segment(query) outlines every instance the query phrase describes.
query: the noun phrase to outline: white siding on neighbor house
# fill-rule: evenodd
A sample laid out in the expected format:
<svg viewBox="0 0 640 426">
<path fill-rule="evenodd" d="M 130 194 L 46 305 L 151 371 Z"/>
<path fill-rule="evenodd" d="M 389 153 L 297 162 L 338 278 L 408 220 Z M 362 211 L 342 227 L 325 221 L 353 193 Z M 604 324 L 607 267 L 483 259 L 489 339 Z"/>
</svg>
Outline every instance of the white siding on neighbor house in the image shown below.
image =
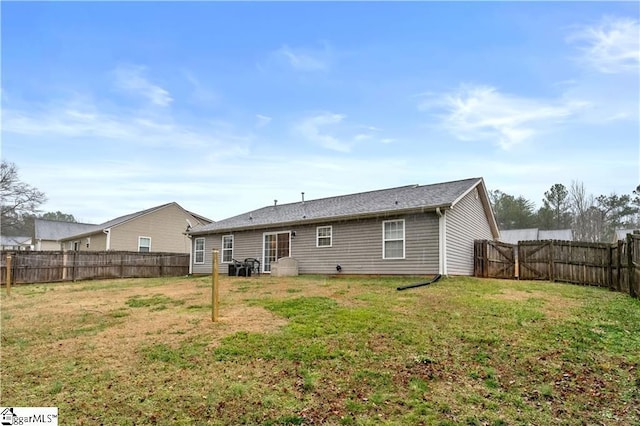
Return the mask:
<svg viewBox="0 0 640 426">
<path fill-rule="evenodd" d="M 41 240 L 36 243 L 36 247 L 35 249 L 39 251 L 58 251 L 63 250 L 62 245 L 61 243 L 57 241 L 45 240 Z"/>
<path fill-rule="evenodd" d="M 262 264 L 263 232 L 284 232 L 295 231 L 296 235 L 291 240 L 291 257 L 298 259 L 299 273 L 304 274 L 329 274 L 336 273 L 336 265 L 340 264 L 344 274 L 400 274 L 423 275 L 438 273 L 438 219 L 434 212 L 410 215 L 336 222 L 316 223 L 247 231 L 234 232 L 234 259 L 241 260 L 251 257 L 258 258 Z M 405 259 L 382 259 L 382 221 L 405 218 Z M 207 274 L 211 272 L 211 249 L 221 249 L 222 236 L 230 233 L 224 233 L 205 236 L 205 265 L 193 265 L 193 273 L 203 273 Z M 332 247 L 316 247 L 316 227 L 332 225 Z M 220 263 L 220 273 L 228 272 L 228 264 Z"/>
<path fill-rule="evenodd" d="M 111 228 L 110 250 L 139 251 L 139 237 L 151 238 L 151 251 L 158 252 L 189 253 L 190 241 L 184 233 L 187 227 L 186 219 L 194 221 L 193 217 L 188 214 L 177 205 L 173 204 L 166 207 L 133 219 L 129 221 Z M 104 246 L 99 250 L 105 250 Z"/>
<path fill-rule="evenodd" d="M 106 250 L 106 235 L 101 231 L 98 233 L 94 234 L 69 240 L 65 240 L 63 250 L 73 250 L 73 242 L 78 241 L 79 243 L 78 251 L 102 251 Z M 87 243 L 90 245 L 87 247 Z"/>
<path fill-rule="evenodd" d="M 460 200 L 452 209 L 446 211 L 446 251 L 447 273 L 453 275 L 473 275 L 474 260 L 474 239 L 485 239 L 492 240 L 493 237 L 489 223 L 476 188 Z"/>
</svg>

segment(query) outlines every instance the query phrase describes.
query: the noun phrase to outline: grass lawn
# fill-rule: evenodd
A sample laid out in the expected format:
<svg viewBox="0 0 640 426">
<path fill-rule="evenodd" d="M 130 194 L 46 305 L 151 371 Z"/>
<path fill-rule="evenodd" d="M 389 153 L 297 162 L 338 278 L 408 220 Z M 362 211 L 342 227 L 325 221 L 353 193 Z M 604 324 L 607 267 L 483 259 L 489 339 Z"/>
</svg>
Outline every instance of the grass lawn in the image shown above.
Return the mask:
<svg viewBox="0 0 640 426">
<path fill-rule="evenodd" d="M 450 277 L 429 286 L 398 292 L 395 287 L 416 282 L 416 278 L 380 278 L 307 276 L 284 278 L 265 276 L 246 278 L 220 276 L 220 322 L 211 323 L 210 278 L 138 279 L 21 286 L 13 288 L 9 298 L 2 289 L 1 321 L 2 367 L 0 405 L 5 406 L 58 406 L 61 424 L 206 424 L 233 425 L 237 424 L 450 425 L 640 424 L 640 300 L 606 290 L 562 284 Z"/>
</svg>

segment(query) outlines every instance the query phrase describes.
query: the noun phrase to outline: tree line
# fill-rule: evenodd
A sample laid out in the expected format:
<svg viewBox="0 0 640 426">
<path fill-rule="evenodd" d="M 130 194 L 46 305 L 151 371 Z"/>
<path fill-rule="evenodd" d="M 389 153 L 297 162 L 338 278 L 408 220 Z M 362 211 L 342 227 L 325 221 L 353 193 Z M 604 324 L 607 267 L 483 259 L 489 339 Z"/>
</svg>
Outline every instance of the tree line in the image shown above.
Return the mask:
<svg viewBox="0 0 640 426">
<path fill-rule="evenodd" d="M 536 210 L 533 202 L 521 196 L 513 196 L 498 190 L 489 191 L 490 200 L 500 230 L 531 228 L 538 228 L 547 230 L 572 229 L 575 240 L 593 242 L 611 242 L 616 229 L 640 229 L 640 184 L 629 194 L 613 194 L 595 196 L 587 191 L 583 183 L 575 180 L 567 187 L 559 182 L 551 186 L 542 199 L 542 206 Z"/>
<path fill-rule="evenodd" d="M 18 174 L 18 169 L 16 165 L 3 159 L 0 164 L 0 231 L 3 236 L 32 236 L 34 232 L 34 218 L 72 222 L 77 222 L 73 215 L 60 212 L 48 212 L 44 213 L 40 210 L 40 206 L 47 201 L 46 194 L 34 187 L 21 181 Z"/>
</svg>

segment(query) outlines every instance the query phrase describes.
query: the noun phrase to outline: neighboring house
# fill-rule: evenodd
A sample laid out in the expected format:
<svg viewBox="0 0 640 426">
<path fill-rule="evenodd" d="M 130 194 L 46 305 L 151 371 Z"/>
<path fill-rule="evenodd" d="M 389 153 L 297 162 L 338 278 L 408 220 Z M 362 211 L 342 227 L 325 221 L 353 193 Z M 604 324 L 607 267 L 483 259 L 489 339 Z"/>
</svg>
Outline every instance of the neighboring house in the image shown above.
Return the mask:
<svg viewBox="0 0 640 426">
<path fill-rule="evenodd" d="M 56 250 L 62 250 L 63 246 L 61 242 L 64 238 L 95 230 L 98 226 L 94 224 L 79 223 L 40 219 L 34 219 L 34 234 L 35 250 L 39 251 Z"/>
<path fill-rule="evenodd" d="M 220 272 L 224 273 L 233 259 L 257 258 L 261 261 L 261 272 L 269 273 L 273 262 L 282 257 L 291 257 L 297 260 L 299 272 L 303 274 L 317 273 L 330 274 L 340 270 L 346 274 L 404 274 L 419 275 L 440 274 L 473 275 L 474 239 L 496 239 L 499 233 L 482 177 L 430 185 L 413 185 L 321 199 L 269 206 L 207 225 L 194 228 L 188 232 L 192 238 L 192 273 L 211 274 L 212 262 L 212 248 L 220 251 Z"/>
<path fill-rule="evenodd" d="M 27 236 L 0 236 L 0 250 L 33 250 L 32 238 Z"/>
<path fill-rule="evenodd" d="M 619 229 L 615 231 L 612 242 L 615 243 L 620 240 L 626 240 L 626 235 L 635 233 L 640 232 L 640 230 L 634 229 Z"/>
<path fill-rule="evenodd" d="M 118 251 L 163 252 L 190 253 L 190 241 L 185 232 L 192 227 L 207 225 L 213 221 L 201 216 L 187 211 L 176 203 L 172 202 L 145 210 L 119 217 L 110 221 L 95 226 L 91 229 L 61 239 L 64 250 L 94 251 L 116 250 Z"/>
<path fill-rule="evenodd" d="M 573 233 L 571 229 L 553 230 L 540 230 L 537 228 L 526 228 L 524 229 L 501 230 L 499 241 L 511 244 L 516 244 L 520 241 L 554 240 L 573 241 Z"/>
</svg>

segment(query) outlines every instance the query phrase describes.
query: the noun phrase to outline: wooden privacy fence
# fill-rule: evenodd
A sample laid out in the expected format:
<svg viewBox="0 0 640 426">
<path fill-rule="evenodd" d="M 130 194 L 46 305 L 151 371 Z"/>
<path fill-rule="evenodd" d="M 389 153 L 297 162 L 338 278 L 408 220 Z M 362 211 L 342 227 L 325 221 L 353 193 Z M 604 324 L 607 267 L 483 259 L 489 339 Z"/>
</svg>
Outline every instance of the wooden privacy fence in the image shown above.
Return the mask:
<svg viewBox="0 0 640 426">
<path fill-rule="evenodd" d="M 1 251 L 0 256 L 0 284 L 6 284 L 7 270 L 7 256 L 11 256 L 11 284 L 58 282 L 105 278 L 151 277 L 174 276 L 187 275 L 189 271 L 189 254 L 179 253 L 149 253 L 114 251 L 94 252 L 68 251 L 23 251 L 13 252 Z"/>
<path fill-rule="evenodd" d="M 549 240 L 541 241 L 521 241 L 516 245 L 478 239 L 475 243 L 475 266 L 474 275 L 480 277 L 503 278 L 516 278 L 530 280 L 545 280 L 603 287 L 629 294 L 633 297 L 640 297 L 640 234 L 628 234 L 626 240 L 615 244 Z M 509 265 L 513 260 L 513 268 Z"/>
<path fill-rule="evenodd" d="M 515 245 L 496 241 L 480 240 L 476 240 L 474 244 L 474 250 L 475 254 L 474 259 L 474 275 L 478 277 L 507 278 L 512 278 L 517 275 L 515 268 L 516 264 L 515 255 Z"/>
</svg>

